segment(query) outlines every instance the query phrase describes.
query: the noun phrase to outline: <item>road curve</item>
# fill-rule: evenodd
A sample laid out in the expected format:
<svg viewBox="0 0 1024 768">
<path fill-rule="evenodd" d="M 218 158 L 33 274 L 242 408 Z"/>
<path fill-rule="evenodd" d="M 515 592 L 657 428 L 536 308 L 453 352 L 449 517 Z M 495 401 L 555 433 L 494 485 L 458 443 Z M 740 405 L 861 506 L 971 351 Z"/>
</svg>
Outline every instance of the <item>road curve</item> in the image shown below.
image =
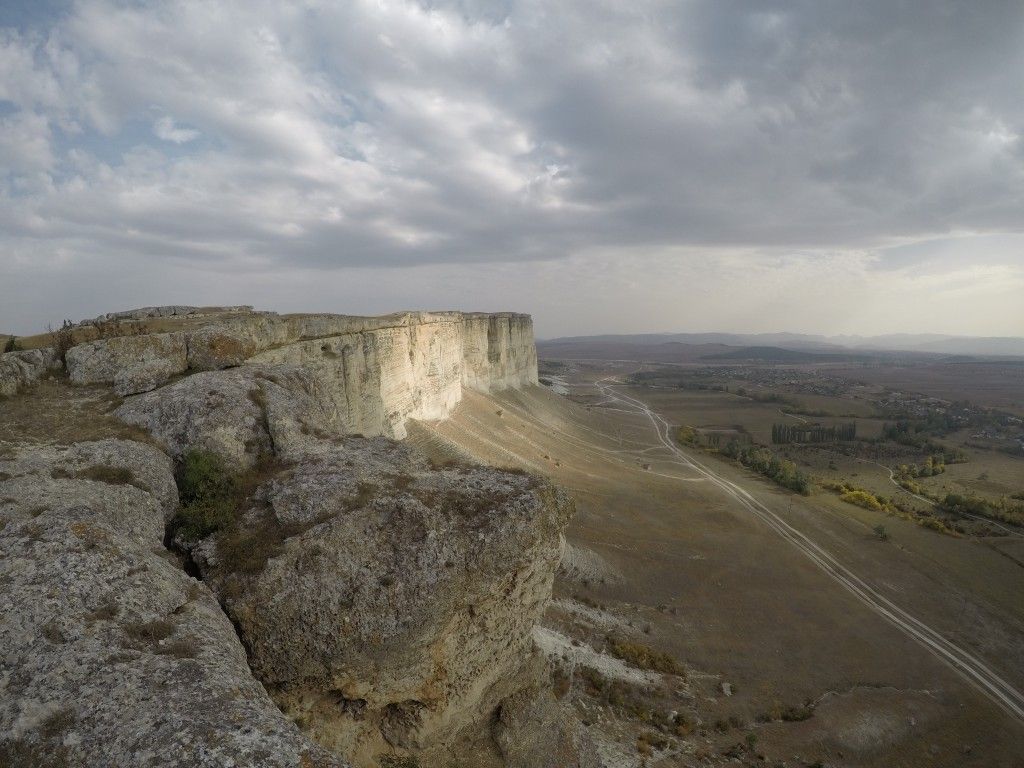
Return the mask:
<svg viewBox="0 0 1024 768">
<path fill-rule="evenodd" d="M 958 646 L 878 592 L 805 534 L 795 528 L 740 486 L 716 473 L 708 466 L 687 453 L 672 438 L 670 424 L 641 401 L 614 389 L 617 380 L 612 376 L 596 381 L 595 386 L 607 397 L 627 409 L 650 420 L 661 443 L 685 465 L 706 478 L 795 547 L 829 576 L 870 608 L 925 647 L 999 706 L 1019 720 L 1024 721 L 1024 695 L 969 651 Z"/>
</svg>

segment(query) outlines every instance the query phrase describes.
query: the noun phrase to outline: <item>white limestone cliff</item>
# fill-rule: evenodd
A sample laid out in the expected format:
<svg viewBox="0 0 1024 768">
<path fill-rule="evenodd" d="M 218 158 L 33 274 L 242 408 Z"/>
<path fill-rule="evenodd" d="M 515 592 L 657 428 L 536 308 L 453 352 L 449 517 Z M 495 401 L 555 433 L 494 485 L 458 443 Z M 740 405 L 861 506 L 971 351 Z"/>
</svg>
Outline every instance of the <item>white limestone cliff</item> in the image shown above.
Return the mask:
<svg viewBox="0 0 1024 768">
<path fill-rule="evenodd" d="M 74 347 L 67 354 L 69 374 L 74 383 L 113 383 L 120 395 L 153 391 L 129 399 L 116 413 L 124 421 L 147 429 L 177 454 L 179 446 L 201 444 L 237 464 L 247 464 L 241 446 L 272 441 L 277 419 L 264 408 L 262 416 L 236 397 L 250 392 L 255 402 L 271 371 L 290 371 L 303 377 L 303 427 L 310 433 L 381 435 L 395 439 L 405 438 L 408 419 L 435 420 L 445 418 L 462 398 L 464 389 L 488 392 L 537 384 L 537 364 L 531 317 L 519 313 L 480 314 L 415 312 L 374 318 L 316 314 L 281 316 L 270 312 L 210 317 L 176 331 L 92 340 Z M 210 399 L 226 380 L 200 381 L 201 372 L 235 368 L 235 396 L 223 395 L 214 408 Z M 232 414 L 240 408 L 254 412 L 238 419 Z M 196 390 L 205 388 L 211 397 L 202 397 Z"/>
</svg>

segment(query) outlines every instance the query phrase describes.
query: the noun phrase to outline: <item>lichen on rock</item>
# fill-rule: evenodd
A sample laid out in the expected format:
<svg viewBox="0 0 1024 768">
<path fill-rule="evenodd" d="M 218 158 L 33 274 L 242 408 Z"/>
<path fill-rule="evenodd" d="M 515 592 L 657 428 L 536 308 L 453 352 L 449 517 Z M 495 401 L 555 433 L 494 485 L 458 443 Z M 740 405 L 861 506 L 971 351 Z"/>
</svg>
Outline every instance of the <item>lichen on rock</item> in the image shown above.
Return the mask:
<svg viewBox="0 0 1024 768">
<path fill-rule="evenodd" d="M 344 761 L 307 740 L 277 709 L 248 669 L 244 648 L 210 591 L 183 571 L 162 547 L 164 521 L 173 507 L 167 491 L 174 486 L 169 459 L 153 447 L 121 441 L 105 441 L 58 449 L 21 450 L 13 459 L 0 461 L 0 716 L 0 764 L 15 766 L 239 766 L 317 766 L 342 768 Z"/>
</svg>

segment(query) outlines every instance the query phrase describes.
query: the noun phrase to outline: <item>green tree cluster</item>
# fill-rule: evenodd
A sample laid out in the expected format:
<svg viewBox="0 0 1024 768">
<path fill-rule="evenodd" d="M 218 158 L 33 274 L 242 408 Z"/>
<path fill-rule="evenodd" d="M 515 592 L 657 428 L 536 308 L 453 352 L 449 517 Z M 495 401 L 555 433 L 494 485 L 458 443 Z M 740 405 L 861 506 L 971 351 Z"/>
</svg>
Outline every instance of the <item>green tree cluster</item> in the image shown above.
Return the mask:
<svg viewBox="0 0 1024 768">
<path fill-rule="evenodd" d="M 902 464 L 898 468 L 896 472 L 898 479 L 931 477 L 942 474 L 946 471 L 945 457 L 941 455 L 935 456 L 929 455 L 922 466 Z"/>
<path fill-rule="evenodd" d="M 772 480 L 781 486 L 797 492 L 803 495 L 809 495 L 810 489 L 809 479 L 799 471 L 795 463 L 789 460 L 779 458 L 769 448 L 754 446 L 742 446 L 737 440 L 731 440 L 722 451 L 725 455 L 738 461 L 745 466 Z"/>
</svg>

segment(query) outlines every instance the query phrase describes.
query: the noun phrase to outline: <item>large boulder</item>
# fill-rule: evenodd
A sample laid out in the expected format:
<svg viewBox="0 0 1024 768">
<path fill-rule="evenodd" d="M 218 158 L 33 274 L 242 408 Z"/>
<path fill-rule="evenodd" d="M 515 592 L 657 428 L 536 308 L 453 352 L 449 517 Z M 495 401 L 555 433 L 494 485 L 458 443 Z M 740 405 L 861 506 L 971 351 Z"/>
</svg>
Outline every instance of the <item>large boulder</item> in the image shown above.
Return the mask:
<svg viewBox="0 0 1024 768">
<path fill-rule="evenodd" d="M 231 624 L 208 589 L 187 575 L 162 547 L 164 520 L 173 508 L 169 459 L 149 446 L 115 441 L 77 445 L 67 450 L 39 449 L 0 463 L 0 766 L 156 766 L 261 768 L 342 767 L 345 763 L 309 741 L 281 714 L 248 669 L 245 652 Z"/>
<path fill-rule="evenodd" d="M 4 353 L 0 355 L 0 396 L 11 396 L 36 383 L 45 376 L 58 372 L 63 367 L 57 352 L 52 348 L 39 349 Z"/>
<path fill-rule="evenodd" d="M 238 366 L 260 351 L 294 340 L 287 323 L 274 313 L 252 313 L 247 315 L 221 319 L 207 326 L 188 333 L 188 360 L 190 368 L 197 371 L 217 370 Z"/>
<path fill-rule="evenodd" d="M 499 701 L 518 690 L 518 669 L 532 648 L 531 631 L 549 601 L 562 531 L 573 509 L 568 497 L 535 477 L 476 466 L 434 468 L 410 448 L 383 438 L 350 438 L 339 444 L 325 442 L 259 489 L 253 506 L 234 531 L 219 533 L 191 548 L 204 579 L 219 596 L 249 650 L 252 669 L 286 713 L 302 722 L 314 739 L 369 766 L 380 751 L 425 749 L 472 723 L 488 722 Z"/>
<path fill-rule="evenodd" d="M 115 411 L 115 416 L 128 423 L 143 428 L 164 444 L 172 455 L 179 456 L 190 448 L 215 452 L 235 470 L 254 466 L 262 455 L 274 454 L 284 459 L 310 441 L 312 435 L 330 433 L 336 429 L 337 417 L 322 405 L 329 401 L 319 381 L 307 371 L 295 366 L 245 366 L 229 370 L 198 373 L 157 390 L 129 399 Z"/>
<path fill-rule="evenodd" d="M 67 369 L 72 382 L 78 384 L 112 383 L 116 392 L 122 396 L 149 391 L 165 383 L 172 377 L 185 371 L 188 367 L 185 337 L 180 332 L 116 337 L 84 343 L 69 349 L 66 354 Z"/>
</svg>

